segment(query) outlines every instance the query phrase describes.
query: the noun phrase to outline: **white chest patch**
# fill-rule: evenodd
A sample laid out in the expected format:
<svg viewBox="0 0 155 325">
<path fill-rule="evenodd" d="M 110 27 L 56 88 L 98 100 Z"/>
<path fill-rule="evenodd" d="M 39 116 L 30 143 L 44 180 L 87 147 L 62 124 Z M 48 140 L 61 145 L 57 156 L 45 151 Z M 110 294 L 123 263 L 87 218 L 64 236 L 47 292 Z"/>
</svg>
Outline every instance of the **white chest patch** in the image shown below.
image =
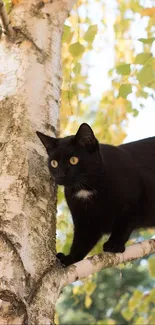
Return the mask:
<svg viewBox="0 0 155 325">
<path fill-rule="evenodd" d="M 91 196 L 92 198 L 93 193 L 94 195 L 93 191 L 90 191 L 81 189 L 81 190 L 76 193 L 75 196 L 77 198 L 86 200 L 90 198 Z"/>
</svg>

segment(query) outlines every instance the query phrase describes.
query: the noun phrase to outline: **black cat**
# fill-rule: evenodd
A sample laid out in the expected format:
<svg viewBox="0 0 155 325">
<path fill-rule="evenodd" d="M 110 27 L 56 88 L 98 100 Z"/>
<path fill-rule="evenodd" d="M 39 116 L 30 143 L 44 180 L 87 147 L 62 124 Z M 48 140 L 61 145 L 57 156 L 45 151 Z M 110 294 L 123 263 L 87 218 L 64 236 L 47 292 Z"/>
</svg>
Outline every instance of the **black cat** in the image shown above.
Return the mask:
<svg viewBox="0 0 155 325">
<path fill-rule="evenodd" d="M 57 184 L 64 186 L 67 203 L 72 215 L 74 226 L 74 237 L 70 252 L 68 256 L 58 252 L 57 256 L 63 264 L 68 265 L 84 258 L 87 254 L 96 244 L 103 234 L 111 233 L 109 240 L 104 245 L 104 251 L 113 252 L 124 252 L 126 243 L 130 235 L 134 229 L 142 227 L 155 227 L 155 137 L 141 140 L 115 147 L 110 145 L 100 144 L 95 137 L 93 132 L 89 125 L 83 123 L 76 134 L 68 137 L 56 139 L 45 135 L 39 132 L 36 133 L 45 147 L 49 157 L 48 162 L 50 171 L 54 177 Z"/>
</svg>

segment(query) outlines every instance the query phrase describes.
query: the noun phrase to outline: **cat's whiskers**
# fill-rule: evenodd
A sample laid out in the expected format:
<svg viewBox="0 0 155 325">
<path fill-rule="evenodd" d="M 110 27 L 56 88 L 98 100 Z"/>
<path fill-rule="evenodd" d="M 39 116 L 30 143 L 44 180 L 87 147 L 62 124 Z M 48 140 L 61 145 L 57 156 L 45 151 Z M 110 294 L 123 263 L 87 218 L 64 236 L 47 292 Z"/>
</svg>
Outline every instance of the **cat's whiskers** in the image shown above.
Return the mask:
<svg viewBox="0 0 155 325">
<path fill-rule="evenodd" d="M 93 196 L 98 196 L 98 193 L 95 188 L 91 186 L 87 180 L 83 180 L 83 184 L 87 186 L 93 190 Z M 90 197 L 90 202 L 92 198 L 93 197 Z"/>
<path fill-rule="evenodd" d="M 78 191 L 83 190 L 81 189 L 85 189 L 84 188 L 81 182 L 79 182 L 79 183 L 74 185 L 75 189 Z M 75 192 L 72 197 L 73 198 L 75 198 L 77 193 L 78 192 Z"/>
<path fill-rule="evenodd" d="M 85 185 L 89 187 L 94 190 L 94 187 L 91 186 L 85 178 L 82 182 L 84 186 Z"/>
<path fill-rule="evenodd" d="M 78 189 L 76 193 L 71 197 L 76 198 L 83 198 L 85 202 L 85 206 L 86 210 L 88 206 L 88 203 L 92 203 L 93 205 L 94 201 L 93 198 L 97 196 L 98 196 L 98 192 L 97 191 L 94 187 L 90 185 L 87 179 L 81 179 L 83 180 L 76 185 L 76 189 Z M 79 188 L 80 186 L 80 190 Z"/>
</svg>

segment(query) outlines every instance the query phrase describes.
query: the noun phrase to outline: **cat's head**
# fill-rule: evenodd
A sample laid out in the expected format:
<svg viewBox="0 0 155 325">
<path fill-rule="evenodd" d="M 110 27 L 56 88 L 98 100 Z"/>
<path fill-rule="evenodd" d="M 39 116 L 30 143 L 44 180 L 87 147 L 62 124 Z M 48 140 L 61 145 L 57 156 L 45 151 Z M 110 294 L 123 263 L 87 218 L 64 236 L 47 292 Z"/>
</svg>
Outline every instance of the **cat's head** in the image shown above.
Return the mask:
<svg viewBox="0 0 155 325">
<path fill-rule="evenodd" d="M 73 187 L 79 185 L 87 187 L 90 183 L 91 177 L 95 177 L 95 173 L 96 173 L 101 164 L 101 158 L 99 148 L 99 144 L 91 128 L 87 123 L 83 123 L 79 128 L 76 134 L 74 135 L 62 138 L 57 138 L 50 137 L 42 133 L 37 131 L 37 134 L 47 151 L 49 158 L 48 160 L 49 164 L 49 168 L 51 173 L 54 177 L 57 184 L 67 186 Z"/>
</svg>

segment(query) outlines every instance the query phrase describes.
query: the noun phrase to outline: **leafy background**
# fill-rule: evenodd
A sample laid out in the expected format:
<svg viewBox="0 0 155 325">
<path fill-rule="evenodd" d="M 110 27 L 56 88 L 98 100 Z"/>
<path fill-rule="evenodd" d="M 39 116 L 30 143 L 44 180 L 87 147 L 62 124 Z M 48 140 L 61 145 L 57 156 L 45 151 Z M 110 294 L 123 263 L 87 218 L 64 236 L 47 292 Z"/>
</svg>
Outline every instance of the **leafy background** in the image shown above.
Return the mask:
<svg viewBox="0 0 155 325">
<path fill-rule="evenodd" d="M 141 109 L 145 109 L 150 98 L 154 104 L 155 93 L 155 1 L 119 0 L 79 0 L 65 24 L 63 37 L 62 54 L 63 80 L 61 102 L 61 135 L 74 134 L 80 123 L 84 121 L 89 122 L 101 142 L 118 145 L 123 142 L 126 136 L 125 130 L 130 116 L 136 117 Z M 117 268 L 103 270 L 87 279 L 75 283 L 65 288 L 58 301 L 57 307 L 56 324 L 63 324 L 154 324 L 155 320 L 155 256 L 146 258 L 131 264 L 123 265 Z M 63 196 L 63 189 L 59 188 L 57 228 L 57 250 L 68 254 L 72 239 L 72 221 Z M 153 236 L 154 230 L 148 230 L 134 233 L 128 244 L 132 242 Z M 103 242 L 107 238 L 103 238 L 90 254 L 101 252 Z"/>
</svg>

